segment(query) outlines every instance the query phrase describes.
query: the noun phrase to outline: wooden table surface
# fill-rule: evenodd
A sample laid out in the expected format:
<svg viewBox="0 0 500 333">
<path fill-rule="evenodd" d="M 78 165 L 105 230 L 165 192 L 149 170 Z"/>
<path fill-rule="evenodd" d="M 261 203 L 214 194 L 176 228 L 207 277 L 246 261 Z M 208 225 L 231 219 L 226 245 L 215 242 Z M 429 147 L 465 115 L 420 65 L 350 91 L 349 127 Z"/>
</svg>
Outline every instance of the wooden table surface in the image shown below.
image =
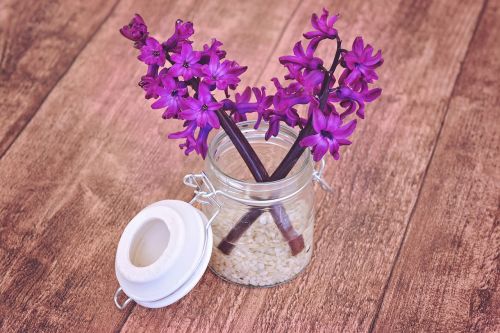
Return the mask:
<svg viewBox="0 0 500 333">
<path fill-rule="evenodd" d="M 123 331 L 208 332 L 496 332 L 500 332 L 500 232 L 499 228 L 500 174 L 500 1 L 468 0 L 375 1 L 339 0 L 328 4 L 318 0 L 163 1 L 97 0 L 51 1 L 2 0 L 0 6 L 0 331 L 89 332 Z M 249 67 L 242 85 L 271 84 L 268 79 L 283 72 L 276 57 L 289 52 L 293 44 L 308 27 L 310 15 L 325 6 L 343 15 L 337 26 L 348 46 L 359 33 L 384 51 L 385 63 L 381 71 L 382 98 L 369 108 L 366 121 L 360 123 L 353 143 L 337 163 L 330 159 L 326 178 L 337 191 L 329 195 L 317 190 L 317 219 L 314 257 L 305 274 L 290 283 L 271 289 L 250 289 L 226 283 L 208 271 L 190 295 L 166 309 L 150 310 L 136 305 L 119 312 L 112 300 L 117 283 L 114 272 L 114 254 L 121 232 L 130 219 L 147 204 L 166 198 L 189 199 L 193 192 L 180 184 L 184 174 L 202 170 L 202 161 L 194 156 L 185 159 L 175 143 L 164 138 L 180 124 L 162 121 L 158 112 L 149 110 L 136 83 L 144 68 L 135 60 L 136 53 L 117 31 L 137 11 L 147 19 L 151 30 L 168 37 L 177 18 L 195 21 L 197 46 L 214 36 L 223 41 L 230 57 Z"/>
</svg>

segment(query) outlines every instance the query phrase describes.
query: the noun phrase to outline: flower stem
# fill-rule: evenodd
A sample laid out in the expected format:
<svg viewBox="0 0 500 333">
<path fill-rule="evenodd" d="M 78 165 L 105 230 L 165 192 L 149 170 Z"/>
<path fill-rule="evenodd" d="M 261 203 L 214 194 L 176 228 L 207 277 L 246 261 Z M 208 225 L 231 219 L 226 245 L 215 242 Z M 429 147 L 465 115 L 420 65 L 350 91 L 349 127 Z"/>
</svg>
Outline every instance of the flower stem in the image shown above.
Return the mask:
<svg viewBox="0 0 500 333">
<path fill-rule="evenodd" d="M 269 176 L 264 166 L 255 151 L 234 122 L 226 112 L 221 109 L 216 111 L 221 126 L 224 130 L 241 156 L 248 167 L 254 178 L 258 182 L 265 182 L 269 180 Z"/>
<path fill-rule="evenodd" d="M 232 119 L 224 110 L 220 109 L 217 114 L 220 124 L 245 162 L 253 176 L 257 182 L 267 182 L 270 178 L 264 166 L 253 148 Z M 271 206 L 271 212 L 276 225 L 284 237 L 288 242 L 293 255 L 300 253 L 304 247 L 303 237 L 294 230 L 289 218 L 284 209 L 281 205 Z M 224 244 L 220 244 L 219 247 L 224 253 L 229 254 L 233 247 L 232 242 L 227 242 Z M 241 235 L 246 231 L 244 221 L 240 226 L 238 230 L 233 233 L 236 235 Z M 257 217 L 261 215 L 260 210 L 254 208 L 249 211 L 256 215 L 258 211 Z M 251 223 L 256 219 L 250 216 Z"/>
<path fill-rule="evenodd" d="M 285 178 L 293 168 L 306 148 L 300 145 L 300 141 L 305 137 L 311 135 L 314 131 L 312 124 L 312 114 L 305 127 L 299 133 L 297 138 L 283 160 L 272 175 L 269 180 L 274 181 Z M 251 225 L 264 211 L 254 208 L 245 214 L 223 239 L 217 247 L 226 254 L 229 254 L 235 243 Z M 334 73 L 339 63 L 340 57 L 342 51 L 341 46 L 341 41 L 337 35 L 337 49 L 330 69 L 325 73 L 319 94 L 319 106 L 320 110 L 324 111 L 328 96 L 330 84 Z M 281 205 L 272 206 L 271 213 L 275 219 L 280 216 L 275 207 L 281 207 L 281 212 L 285 212 Z M 294 254 L 294 249 L 291 243 L 292 255 L 298 254 L 300 251 Z M 302 250 L 304 247 L 303 238 L 296 243 L 302 242 Z"/>
</svg>

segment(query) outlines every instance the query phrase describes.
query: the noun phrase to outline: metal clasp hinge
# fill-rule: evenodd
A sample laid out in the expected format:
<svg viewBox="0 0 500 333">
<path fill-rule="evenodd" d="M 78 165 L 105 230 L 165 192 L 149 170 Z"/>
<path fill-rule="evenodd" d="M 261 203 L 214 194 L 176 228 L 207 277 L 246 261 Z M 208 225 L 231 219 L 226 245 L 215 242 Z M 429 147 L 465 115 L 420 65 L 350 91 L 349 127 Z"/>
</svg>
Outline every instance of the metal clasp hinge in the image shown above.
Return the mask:
<svg viewBox="0 0 500 333">
<path fill-rule="evenodd" d="M 114 302 L 116 306 L 119 310 L 121 310 L 125 309 L 128 304 L 133 301 L 133 300 L 126 295 L 123 291 L 121 287 L 119 287 L 116 291 L 114 295 Z M 120 304 L 118 299 L 120 293 L 123 293 L 128 298 L 121 304 Z"/>
<path fill-rule="evenodd" d="M 203 204 L 210 204 L 216 209 L 212 215 L 208 220 L 206 227 L 207 231 L 215 219 L 220 212 L 221 208 L 221 204 L 219 202 L 216 198 L 216 196 L 219 192 L 215 188 L 209 179 L 204 172 L 197 174 L 188 174 L 184 176 L 183 183 L 188 186 L 194 189 L 194 193 L 195 195 L 189 203 L 193 204 L 196 202 Z"/>
<path fill-rule="evenodd" d="M 327 183 L 323 177 L 323 172 L 325 168 L 326 163 L 324 159 L 322 159 L 320 163 L 320 164 L 319 168 L 314 170 L 313 175 L 313 181 L 316 181 L 320 186 L 323 190 L 329 193 L 333 193 L 333 188 Z"/>
</svg>

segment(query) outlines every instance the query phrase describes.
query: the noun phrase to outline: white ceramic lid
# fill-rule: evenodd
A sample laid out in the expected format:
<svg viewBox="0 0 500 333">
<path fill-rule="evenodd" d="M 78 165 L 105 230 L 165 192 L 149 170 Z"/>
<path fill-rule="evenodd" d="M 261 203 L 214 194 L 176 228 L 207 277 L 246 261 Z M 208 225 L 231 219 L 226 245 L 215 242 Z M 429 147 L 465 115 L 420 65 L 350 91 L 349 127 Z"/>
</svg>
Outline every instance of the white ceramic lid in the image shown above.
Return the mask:
<svg viewBox="0 0 500 333">
<path fill-rule="evenodd" d="M 134 217 L 125 228 L 119 242 L 116 254 L 115 265 L 116 275 L 121 288 L 126 295 L 142 306 L 153 308 L 163 307 L 172 304 L 187 294 L 200 280 L 208 265 L 212 249 L 212 233 L 205 215 L 193 206 L 183 201 L 175 200 L 163 200 L 155 203 L 145 208 Z"/>
</svg>

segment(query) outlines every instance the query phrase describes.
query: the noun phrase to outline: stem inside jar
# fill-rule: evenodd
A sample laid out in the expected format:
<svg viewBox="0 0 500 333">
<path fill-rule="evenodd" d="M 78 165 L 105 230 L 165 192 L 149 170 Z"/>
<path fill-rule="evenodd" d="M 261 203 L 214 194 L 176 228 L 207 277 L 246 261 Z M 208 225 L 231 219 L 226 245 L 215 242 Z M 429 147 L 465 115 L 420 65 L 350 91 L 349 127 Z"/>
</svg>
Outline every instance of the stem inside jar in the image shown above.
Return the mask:
<svg viewBox="0 0 500 333">
<path fill-rule="evenodd" d="M 302 236 L 295 230 L 285 209 L 281 205 L 278 199 L 292 193 L 309 181 L 312 173 L 312 164 L 309 151 L 303 154 L 287 177 L 282 180 L 272 182 L 258 183 L 253 180 L 252 175 L 248 170 L 239 156 L 237 151 L 231 144 L 226 135 L 222 134 L 215 137 L 210 144 L 206 170 L 212 171 L 212 177 L 225 192 L 238 199 L 250 199 L 254 201 L 261 201 L 241 215 L 241 219 L 250 219 L 248 224 L 242 223 L 222 240 L 218 247 L 224 253 L 229 254 L 238 240 L 255 219 L 266 210 L 270 212 L 278 229 L 289 244 L 292 255 L 296 255 L 304 249 L 304 242 Z M 282 126 L 279 136 L 266 141 L 264 136 L 268 126 L 264 124 L 257 130 L 252 127 L 254 123 L 250 121 L 238 124 L 242 132 L 260 157 L 266 169 L 271 170 L 275 169 L 283 159 L 297 137 L 297 132 L 286 126 Z M 265 202 L 271 199 L 276 199 L 271 204 L 265 205 Z"/>
</svg>

